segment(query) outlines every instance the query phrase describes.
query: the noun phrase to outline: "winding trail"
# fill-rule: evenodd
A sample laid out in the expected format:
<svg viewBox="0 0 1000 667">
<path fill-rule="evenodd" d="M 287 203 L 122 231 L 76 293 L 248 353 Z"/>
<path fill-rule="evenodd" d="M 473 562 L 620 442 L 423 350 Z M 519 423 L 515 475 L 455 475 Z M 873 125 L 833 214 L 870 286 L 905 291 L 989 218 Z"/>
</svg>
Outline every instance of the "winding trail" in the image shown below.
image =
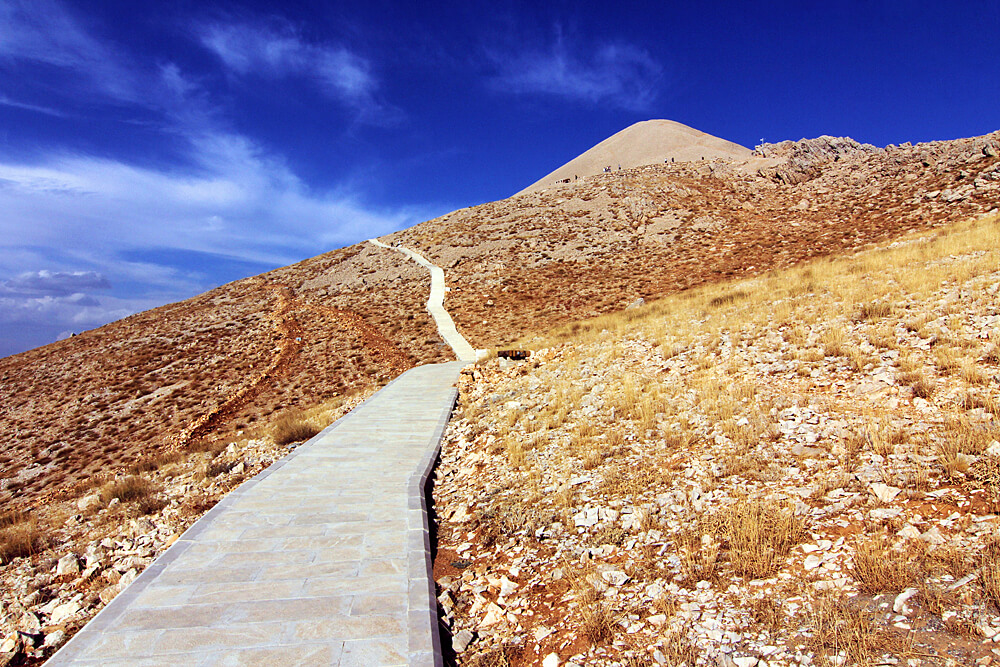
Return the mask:
<svg viewBox="0 0 1000 667">
<path fill-rule="evenodd" d="M 390 246 L 376 239 L 370 239 L 369 243 L 381 248 L 394 250 L 404 254 L 414 261 L 428 269 L 431 275 L 431 282 L 430 295 L 426 305 L 428 311 L 434 319 L 441 336 L 452 348 L 457 358 L 462 361 L 475 362 L 479 356 L 479 352 L 469 344 L 467 340 L 458 332 L 453 320 L 444 307 L 445 281 L 443 269 L 430 262 L 415 250 L 400 246 Z"/>
<path fill-rule="evenodd" d="M 444 308 L 444 272 L 414 251 L 394 247 L 430 270 L 432 282 L 427 308 L 460 361 L 420 366 L 405 372 L 344 417 L 229 494 L 198 521 L 49 660 L 49 666 L 105 667 L 145 665 L 316 665 L 372 667 L 440 667 L 443 663 L 439 633 L 427 501 L 427 482 L 458 395 L 455 384 L 462 369 L 477 356 Z M 296 303 L 283 292 L 277 317 L 281 322 Z"/>
</svg>

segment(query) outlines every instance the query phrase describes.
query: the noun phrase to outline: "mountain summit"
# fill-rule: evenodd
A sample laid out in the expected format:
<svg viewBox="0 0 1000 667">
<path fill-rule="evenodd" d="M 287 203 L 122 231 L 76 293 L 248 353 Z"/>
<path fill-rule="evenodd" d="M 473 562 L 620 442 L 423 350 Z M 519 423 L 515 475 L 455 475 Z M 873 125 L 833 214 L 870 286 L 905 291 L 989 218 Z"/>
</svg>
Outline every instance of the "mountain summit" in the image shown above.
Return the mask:
<svg viewBox="0 0 1000 667">
<path fill-rule="evenodd" d="M 743 146 L 714 136 L 671 120 L 655 119 L 636 123 L 611 136 L 518 193 L 522 194 L 550 187 L 560 181 L 599 174 L 609 167 L 613 170 L 624 169 L 665 162 L 685 162 L 719 158 L 733 159 L 750 157 L 751 151 Z"/>
</svg>

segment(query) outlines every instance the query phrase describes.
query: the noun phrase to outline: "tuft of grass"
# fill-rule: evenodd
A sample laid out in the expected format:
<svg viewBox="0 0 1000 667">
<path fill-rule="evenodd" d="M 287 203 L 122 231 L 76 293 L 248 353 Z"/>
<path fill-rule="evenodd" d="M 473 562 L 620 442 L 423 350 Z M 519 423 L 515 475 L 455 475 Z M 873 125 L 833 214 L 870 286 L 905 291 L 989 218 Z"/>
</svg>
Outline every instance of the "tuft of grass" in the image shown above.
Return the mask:
<svg viewBox="0 0 1000 667">
<path fill-rule="evenodd" d="M 1000 610 L 1000 564 L 994 559 L 984 560 L 980 573 L 980 581 L 986 599 L 993 604 L 996 609 Z"/>
<path fill-rule="evenodd" d="M 198 479 L 211 479 L 228 472 L 232 466 L 230 462 L 220 461 L 214 460 L 205 461 L 203 465 L 197 472 Z"/>
<path fill-rule="evenodd" d="M 913 396 L 925 399 L 929 399 L 932 395 L 934 391 L 934 387 L 927 379 L 921 370 L 915 370 L 907 372 L 901 373 L 899 377 L 900 382 L 910 387 L 913 393 Z"/>
<path fill-rule="evenodd" d="M 825 597 L 814 603 L 811 619 L 814 631 L 810 640 L 813 649 L 825 657 L 836 656 L 842 652 L 847 656 L 847 665 L 871 665 L 876 657 L 885 653 L 892 653 L 902 648 L 900 640 L 888 631 L 877 624 L 871 614 L 859 608 L 849 600 L 841 597 Z"/>
<path fill-rule="evenodd" d="M 613 636 L 616 625 L 614 617 L 606 605 L 596 600 L 582 605 L 583 624 L 582 629 L 593 645 L 609 643 Z"/>
<path fill-rule="evenodd" d="M 867 321 L 888 317 L 892 315 L 894 311 L 894 307 L 891 303 L 879 301 L 867 303 L 861 305 L 858 315 L 858 320 Z"/>
<path fill-rule="evenodd" d="M 13 509 L 0 512 L 0 529 L 3 529 L 23 523 L 29 520 L 32 517 L 28 511 Z"/>
<path fill-rule="evenodd" d="M 744 498 L 708 519 L 711 530 L 729 551 L 729 560 L 738 575 L 755 579 L 770 576 L 779 570 L 792 547 L 800 541 L 804 533 L 802 524 L 791 509 L 781 507 L 774 503 Z"/>
<path fill-rule="evenodd" d="M 41 528 L 34 518 L 26 519 L 18 521 L 0 529 L 0 564 L 5 564 L 18 557 L 30 557 L 44 550 L 51 541 L 47 532 Z"/>
<path fill-rule="evenodd" d="M 827 357 L 832 357 L 847 356 L 846 336 L 841 328 L 832 328 L 826 332 L 822 338 L 823 348 L 823 354 Z"/>
<path fill-rule="evenodd" d="M 169 502 L 162 496 L 147 496 L 137 502 L 136 507 L 137 510 L 140 515 L 148 515 L 157 513 L 168 506 Z"/>
<path fill-rule="evenodd" d="M 101 499 L 105 504 L 115 498 L 124 503 L 141 500 L 155 493 L 159 490 L 150 480 L 136 475 L 129 475 L 108 484 L 100 491 Z"/>
<path fill-rule="evenodd" d="M 963 379 L 971 385 L 984 385 L 989 382 L 990 377 L 978 367 L 974 361 L 970 359 L 964 359 L 959 364 L 960 374 Z"/>
<path fill-rule="evenodd" d="M 717 565 L 720 547 L 718 542 L 710 539 L 703 541 L 695 531 L 685 531 L 678 536 L 677 544 L 681 554 L 681 570 L 687 580 L 692 583 L 703 581 L 713 582 L 718 578 Z"/>
<path fill-rule="evenodd" d="M 747 298 L 748 294 L 746 291 L 740 290 L 736 290 L 711 298 L 708 303 L 709 307 L 716 308 L 734 303 L 739 300 Z"/>
<path fill-rule="evenodd" d="M 892 550 L 887 538 L 883 536 L 858 543 L 855 548 L 853 574 L 863 592 L 874 594 L 886 592 L 901 591 L 913 582 L 915 578 L 913 563 L 902 553 Z"/>
<path fill-rule="evenodd" d="M 963 454 L 961 444 L 958 439 L 949 437 L 938 443 L 937 449 L 938 457 L 938 461 L 945 474 L 950 478 L 954 478 L 968 471 L 969 465 L 968 461 Z"/>
<path fill-rule="evenodd" d="M 315 425 L 304 419 L 300 413 L 286 413 L 275 422 L 271 431 L 272 440 L 278 445 L 286 445 L 307 440 L 317 435 L 320 431 Z"/>
</svg>

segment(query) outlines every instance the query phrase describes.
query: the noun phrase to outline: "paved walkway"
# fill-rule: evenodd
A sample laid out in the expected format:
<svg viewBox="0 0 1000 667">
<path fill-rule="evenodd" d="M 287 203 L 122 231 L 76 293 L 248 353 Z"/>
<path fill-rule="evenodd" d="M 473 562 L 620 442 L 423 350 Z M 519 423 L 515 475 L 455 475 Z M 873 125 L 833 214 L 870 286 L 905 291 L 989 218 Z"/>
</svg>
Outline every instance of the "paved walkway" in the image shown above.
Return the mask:
<svg viewBox="0 0 1000 667">
<path fill-rule="evenodd" d="M 431 284 L 430 295 L 427 302 L 427 309 L 435 321 L 439 332 L 447 343 L 451 346 L 459 360 L 474 362 L 479 356 L 477 352 L 458 331 L 452 319 L 443 306 L 445 291 L 445 282 L 443 270 L 430 262 L 415 250 L 401 246 L 389 246 L 376 239 L 370 239 L 369 242 L 379 247 L 398 251 L 406 255 L 429 270 L 431 275 Z"/>
<path fill-rule="evenodd" d="M 137 666 L 146 665 L 439 665 L 440 661 L 424 487 L 456 397 L 455 383 L 464 361 L 412 368 L 339 421 L 235 491 L 204 516 L 49 661 L 49 665 Z"/>
</svg>

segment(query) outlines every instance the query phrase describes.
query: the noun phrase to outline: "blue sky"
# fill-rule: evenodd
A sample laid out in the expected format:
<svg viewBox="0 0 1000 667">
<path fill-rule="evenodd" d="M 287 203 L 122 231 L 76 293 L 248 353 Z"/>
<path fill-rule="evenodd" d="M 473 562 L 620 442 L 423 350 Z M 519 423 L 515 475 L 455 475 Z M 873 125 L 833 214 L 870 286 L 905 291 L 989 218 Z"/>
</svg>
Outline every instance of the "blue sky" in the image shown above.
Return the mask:
<svg viewBox="0 0 1000 667">
<path fill-rule="evenodd" d="M 1000 129 L 1000 11 L 996 2 L 722 3 L 547 2 L 543 3 L 411 3 L 118 1 L 0 0 L 0 355 L 15 353 L 144 309 L 192 296 L 216 285 L 411 225 L 457 208 L 507 197 L 609 135 L 639 120 L 666 117 L 745 145 L 832 133 L 880 145 L 977 135 Z"/>
</svg>

